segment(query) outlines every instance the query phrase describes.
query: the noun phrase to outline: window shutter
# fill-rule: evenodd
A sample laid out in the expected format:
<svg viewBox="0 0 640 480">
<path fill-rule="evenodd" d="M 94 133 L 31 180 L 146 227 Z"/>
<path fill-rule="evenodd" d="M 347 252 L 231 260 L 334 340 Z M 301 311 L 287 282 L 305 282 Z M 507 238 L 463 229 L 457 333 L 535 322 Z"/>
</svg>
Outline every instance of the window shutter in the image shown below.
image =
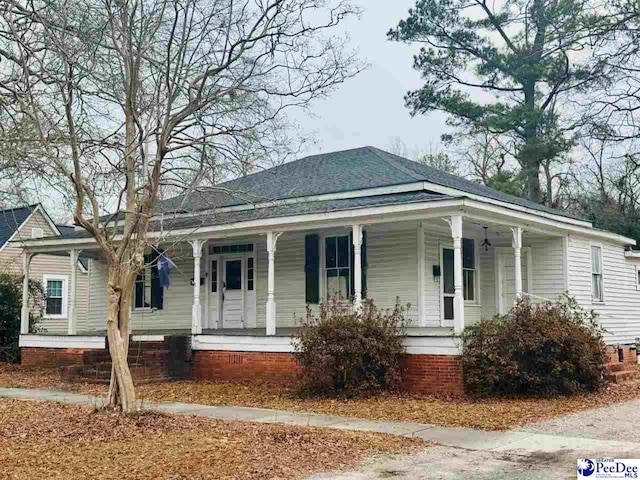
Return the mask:
<svg viewBox="0 0 640 480">
<path fill-rule="evenodd" d="M 164 290 L 160 282 L 159 274 L 158 269 L 158 258 L 160 255 L 162 253 L 154 250 L 150 257 L 151 265 L 151 308 L 154 309 L 162 310 L 163 306 L 163 298 Z"/>
<path fill-rule="evenodd" d="M 319 285 L 320 267 L 320 238 L 318 234 L 307 234 L 305 237 L 305 301 L 309 304 L 318 304 L 320 299 Z"/>
</svg>

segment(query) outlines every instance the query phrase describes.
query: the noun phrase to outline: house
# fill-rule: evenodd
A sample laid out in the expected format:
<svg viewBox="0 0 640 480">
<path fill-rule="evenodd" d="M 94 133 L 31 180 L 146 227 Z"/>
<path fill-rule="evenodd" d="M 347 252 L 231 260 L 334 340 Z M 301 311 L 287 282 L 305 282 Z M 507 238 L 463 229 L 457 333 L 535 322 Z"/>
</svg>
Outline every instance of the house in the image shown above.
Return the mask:
<svg viewBox="0 0 640 480">
<path fill-rule="evenodd" d="M 30 278 L 41 282 L 47 296 L 42 320 L 38 324 L 39 329 L 51 334 L 75 334 L 69 330 L 68 315 L 73 314 L 79 318 L 85 318 L 88 313 L 88 263 L 77 262 L 77 267 L 72 269 L 69 257 L 57 255 L 39 255 L 30 263 Z M 0 211 L 0 272 L 10 272 L 22 275 L 25 258 L 21 245 L 25 240 L 65 236 L 74 231 L 74 226 L 56 225 L 41 204 L 27 206 Z M 75 300 L 74 304 L 67 303 L 74 282 Z"/>
<path fill-rule="evenodd" d="M 406 339 L 408 388 L 420 392 L 459 393 L 462 388 L 459 336 L 465 326 L 508 310 L 521 294 L 536 302 L 556 298 L 567 291 L 584 307 L 598 312 L 609 344 L 633 344 L 640 335 L 640 255 L 630 250 L 635 240 L 594 228 L 589 221 L 472 182 L 371 147 L 366 147 L 308 157 L 222 184 L 218 188 L 160 202 L 149 239 L 156 246 L 149 254 L 149 262 L 162 253 L 175 262 L 169 290 L 160 285 L 153 264 L 138 275 L 131 321 L 135 340 L 161 341 L 173 335 L 190 336 L 194 378 L 217 379 L 259 378 L 286 381 L 297 372 L 292 343 L 298 316 L 336 292 L 352 298 L 356 308 L 364 297 L 373 298 L 380 307 L 391 308 L 398 301 L 411 304 Z M 86 254 L 91 256 L 88 315 L 68 317 L 70 336 L 33 335 L 24 330 L 20 342 L 28 360 L 66 358 L 105 348 L 106 268 L 93 239 L 80 230 L 67 235 L 24 240 L 20 245 L 28 254 Z M 49 355 L 36 355 L 38 349 L 45 349 Z"/>
</svg>

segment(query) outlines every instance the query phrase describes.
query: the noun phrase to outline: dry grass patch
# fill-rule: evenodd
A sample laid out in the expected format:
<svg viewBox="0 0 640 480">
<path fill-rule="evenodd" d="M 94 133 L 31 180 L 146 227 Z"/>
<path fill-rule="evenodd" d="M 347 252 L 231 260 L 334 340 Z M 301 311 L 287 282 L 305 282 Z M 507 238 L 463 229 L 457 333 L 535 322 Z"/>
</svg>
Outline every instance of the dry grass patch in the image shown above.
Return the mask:
<svg viewBox="0 0 640 480">
<path fill-rule="evenodd" d="M 466 427 L 488 430 L 505 430 L 567 414 L 640 398 L 640 384 L 612 385 L 598 393 L 585 395 L 544 399 L 523 398 L 478 400 L 406 395 L 389 395 L 363 400 L 336 400 L 328 398 L 300 398 L 295 387 L 289 387 L 257 383 L 246 384 L 179 381 L 170 383 L 143 385 L 137 388 L 139 398 L 155 401 L 174 401 L 215 405 L 237 405 L 295 411 L 321 413 L 380 420 L 411 421 L 445 426 Z M 96 394 L 104 391 L 104 387 L 88 384 L 64 384 L 52 372 L 26 370 L 21 368 L 0 366 L 0 386 L 29 387 L 68 389 Z"/>
<path fill-rule="evenodd" d="M 278 425 L 219 421 L 201 418 L 153 413 L 144 413 L 131 417 L 124 417 L 109 411 L 98 412 L 86 407 L 0 398 L 0 478 L 25 479 L 39 478 L 150 479 L 206 478 L 235 479 L 298 478 L 318 472 L 350 468 L 370 455 L 393 453 L 409 453 L 425 447 L 421 440 L 367 433 L 335 431 Z"/>
</svg>

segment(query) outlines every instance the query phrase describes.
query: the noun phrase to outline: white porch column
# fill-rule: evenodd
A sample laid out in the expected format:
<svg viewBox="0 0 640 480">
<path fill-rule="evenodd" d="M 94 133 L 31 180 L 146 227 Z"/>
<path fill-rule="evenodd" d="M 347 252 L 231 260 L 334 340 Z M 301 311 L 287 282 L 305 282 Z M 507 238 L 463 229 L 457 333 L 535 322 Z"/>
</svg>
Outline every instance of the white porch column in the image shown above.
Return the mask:
<svg viewBox="0 0 640 480">
<path fill-rule="evenodd" d="M 201 316 L 202 316 L 200 300 L 200 280 L 201 276 L 200 267 L 202 252 L 202 248 L 203 242 L 200 240 L 193 240 L 191 243 L 193 249 L 194 267 L 194 282 L 193 280 L 194 287 L 192 311 L 192 334 L 202 334 L 202 321 Z"/>
<path fill-rule="evenodd" d="M 352 236 L 354 251 L 354 298 L 353 300 L 354 308 L 359 311 L 362 306 L 362 247 L 363 225 L 352 225 Z"/>
<path fill-rule="evenodd" d="M 521 259 L 522 237 L 522 227 L 511 227 L 512 233 L 512 246 L 514 250 L 514 266 L 515 288 L 516 300 L 522 297 L 523 288 L 522 285 L 522 268 Z"/>
<path fill-rule="evenodd" d="M 70 267 L 71 271 L 70 280 L 70 287 L 68 311 L 68 335 L 76 335 L 76 286 L 77 285 L 76 278 L 77 273 L 78 251 L 73 248 L 70 252 Z"/>
<path fill-rule="evenodd" d="M 20 334 L 29 334 L 29 281 L 30 265 L 32 257 L 32 253 L 24 252 L 23 257 L 23 284 L 22 299 L 21 322 Z"/>
<path fill-rule="evenodd" d="M 276 314 L 275 291 L 275 254 L 277 241 L 281 233 L 277 232 L 267 232 L 267 239 L 268 263 L 268 293 L 266 307 L 266 335 L 276 335 Z"/>
<path fill-rule="evenodd" d="M 454 247 L 454 333 L 459 335 L 464 329 L 464 307 L 463 284 L 462 242 L 462 215 L 456 215 L 451 217 L 449 222 L 451 229 Z"/>
<path fill-rule="evenodd" d="M 420 222 L 417 231 L 417 268 L 418 276 L 417 280 L 418 288 L 417 300 L 418 318 L 418 326 L 422 327 L 426 326 L 425 302 L 424 298 L 426 286 L 426 271 L 425 248 L 425 237 L 424 222 Z"/>
</svg>

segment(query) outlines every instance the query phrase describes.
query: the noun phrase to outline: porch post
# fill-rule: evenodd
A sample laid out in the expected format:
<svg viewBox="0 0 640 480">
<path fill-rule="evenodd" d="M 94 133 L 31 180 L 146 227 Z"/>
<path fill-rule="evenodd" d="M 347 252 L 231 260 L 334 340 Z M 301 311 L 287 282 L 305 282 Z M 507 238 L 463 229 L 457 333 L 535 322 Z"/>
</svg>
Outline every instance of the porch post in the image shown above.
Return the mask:
<svg viewBox="0 0 640 480">
<path fill-rule="evenodd" d="M 30 265 L 32 257 L 32 253 L 24 252 L 23 257 L 23 284 L 22 299 L 21 322 L 20 334 L 29 334 L 29 283 Z"/>
<path fill-rule="evenodd" d="M 268 268 L 268 291 L 266 307 L 266 335 L 276 335 L 276 314 L 275 291 L 275 254 L 277 241 L 281 233 L 272 231 L 267 233 Z"/>
<path fill-rule="evenodd" d="M 512 233 L 512 246 L 514 250 L 514 267 L 515 285 L 515 289 L 516 299 L 521 299 L 523 290 L 522 283 L 522 272 L 521 259 L 522 237 L 522 227 L 511 227 Z"/>
<path fill-rule="evenodd" d="M 460 334 L 464 329 L 464 307 L 463 284 L 462 244 L 462 215 L 455 215 L 450 218 L 450 225 L 452 233 L 454 248 L 454 334 Z"/>
<path fill-rule="evenodd" d="M 418 290 L 417 298 L 418 320 L 418 326 L 422 327 L 426 326 L 425 303 L 424 297 L 426 286 L 426 272 L 425 249 L 425 237 L 424 222 L 420 222 L 417 231 L 417 268 L 418 276 L 417 280 Z"/>
<path fill-rule="evenodd" d="M 70 281 L 69 305 L 68 310 L 68 335 L 76 335 L 76 310 L 75 306 L 76 292 L 76 280 L 78 256 L 78 251 L 73 248 L 70 252 L 70 266 L 71 270 Z"/>
<path fill-rule="evenodd" d="M 362 306 L 362 272 L 361 268 L 362 264 L 362 255 L 361 251 L 362 247 L 362 241 L 363 229 L 362 225 L 352 225 L 352 236 L 354 251 L 354 297 L 353 301 L 354 307 L 358 312 Z"/>
<path fill-rule="evenodd" d="M 194 335 L 202 333 L 201 309 L 200 298 L 200 277 L 201 279 L 200 267 L 202 252 L 202 246 L 203 242 L 200 240 L 193 240 L 191 243 L 193 251 L 194 265 L 194 287 L 192 313 L 192 326 L 191 330 Z"/>
</svg>

